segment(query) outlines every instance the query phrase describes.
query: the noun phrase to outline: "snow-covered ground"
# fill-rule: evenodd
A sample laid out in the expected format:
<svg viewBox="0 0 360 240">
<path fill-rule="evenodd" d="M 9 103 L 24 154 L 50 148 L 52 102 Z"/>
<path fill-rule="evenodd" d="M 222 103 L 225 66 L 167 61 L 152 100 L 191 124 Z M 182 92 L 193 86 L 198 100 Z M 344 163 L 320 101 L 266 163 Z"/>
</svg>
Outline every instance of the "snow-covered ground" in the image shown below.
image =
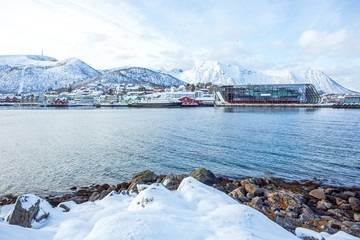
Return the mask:
<svg viewBox="0 0 360 240">
<path fill-rule="evenodd" d="M 142 186 L 142 190 L 138 195 L 134 194 L 131 195 L 112 193 L 103 199 L 93 202 L 88 202 L 78 205 L 73 202 L 67 202 L 66 205 L 70 208 L 70 212 L 63 212 L 62 208 L 51 208 L 49 218 L 33 225 L 33 228 L 25 228 L 9 224 L 0 220 L 0 240 L 18 240 L 22 239 L 41 240 L 55 239 L 68 240 L 83 239 L 87 240 L 96 239 L 222 239 L 237 239 L 250 240 L 254 239 L 269 240 L 290 240 L 299 238 L 284 229 L 259 212 L 245 205 L 240 204 L 225 194 L 201 183 L 189 176 L 180 185 L 177 191 L 170 191 L 161 184 L 153 184 L 148 187 Z M 322 237 L 327 240 L 360 239 L 341 232 L 333 235 L 317 233 L 306 229 L 298 228 L 297 233 L 300 237 L 307 236 Z M 11 210 L 11 206 L 4 206 L 0 212 L 0 217 L 4 218 Z M 44 206 L 45 211 L 49 211 L 48 206 Z"/>
</svg>

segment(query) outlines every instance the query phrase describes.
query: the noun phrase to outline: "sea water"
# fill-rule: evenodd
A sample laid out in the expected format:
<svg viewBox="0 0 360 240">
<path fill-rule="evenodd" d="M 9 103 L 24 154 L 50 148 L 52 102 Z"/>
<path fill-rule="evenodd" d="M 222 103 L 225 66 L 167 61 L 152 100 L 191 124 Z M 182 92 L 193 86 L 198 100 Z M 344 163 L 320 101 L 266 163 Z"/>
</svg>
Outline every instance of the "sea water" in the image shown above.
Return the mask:
<svg viewBox="0 0 360 240">
<path fill-rule="evenodd" d="M 329 184 L 352 186 L 360 184 L 360 111 L 356 109 L 329 109 L 277 108 L 179 108 L 175 109 L 87 108 L 52 109 L 40 108 L 22 108 L 2 107 L 0 113 L 0 194 L 13 193 L 43 193 L 49 191 L 65 191 L 74 186 L 88 186 L 92 184 L 114 184 L 130 180 L 133 174 L 146 169 L 152 170 L 159 174 L 170 174 L 189 173 L 200 167 L 208 168 L 218 176 L 229 176 L 235 178 L 247 176 L 273 176 L 293 180 L 318 178 L 327 180 Z"/>
</svg>

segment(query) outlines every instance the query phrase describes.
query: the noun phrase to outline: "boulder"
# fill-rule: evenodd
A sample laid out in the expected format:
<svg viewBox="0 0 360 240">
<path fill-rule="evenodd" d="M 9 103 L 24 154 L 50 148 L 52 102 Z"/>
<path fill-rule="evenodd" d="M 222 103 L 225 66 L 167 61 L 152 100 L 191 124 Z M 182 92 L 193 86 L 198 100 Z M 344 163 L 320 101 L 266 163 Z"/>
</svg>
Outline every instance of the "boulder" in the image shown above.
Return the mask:
<svg viewBox="0 0 360 240">
<path fill-rule="evenodd" d="M 6 218 L 6 221 L 12 224 L 21 226 L 31 228 L 34 221 L 39 222 L 44 219 L 48 217 L 52 208 L 52 207 L 49 203 L 37 196 L 30 194 L 26 194 L 28 195 L 23 195 L 18 197 L 15 204 L 14 208 Z"/>
<path fill-rule="evenodd" d="M 264 193 L 264 191 L 260 188 L 254 183 L 253 184 L 250 180 L 252 179 L 249 179 L 241 181 L 241 184 L 245 189 L 248 193 L 251 193 L 255 195 L 253 196 L 262 196 Z M 258 181 L 253 181 L 256 182 Z"/>
<path fill-rule="evenodd" d="M 164 186 L 170 190 L 176 190 L 179 186 L 182 180 L 188 176 L 184 174 L 177 175 L 169 174 L 162 179 L 162 184 L 163 182 Z"/>
<path fill-rule="evenodd" d="M 309 194 L 311 196 L 318 199 L 325 200 L 326 200 L 326 196 L 325 191 L 324 189 L 316 189 L 312 190 Z"/>
<path fill-rule="evenodd" d="M 151 183 L 155 182 L 157 176 L 154 172 L 149 170 L 145 170 L 145 171 L 140 172 L 136 174 L 134 174 L 131 182 L 128 188 L 128 191 L 135 190 L 138 183 L 139 184 Z M 108 189 L 107 187 L 106 189 Z"/>
<path fill-rule="evenodd" d="M 284 217 L 282 217 L 276 216 L 275 218 L 275 222 L 284 228 L 288 230 L 295 230 L 296 227 L 294 226 L 288 218 Z"/>
<path fill-rule="evenodd" d="M 63 208 L 64 210 L 64 212 L 69 212 L 70 210 L 70 209 L 65 203 L 61 203 L 57 206 L 60 208 Z"/>
<path fill-rule="evenodd" d="M 350 197 L 349 200 L 348 200 L 351 207 L 354 211 L 360 211 L 360 200 L 354 197 Z"/>
<path fill-rule="evenodd" d="M 97 200 L 99 200 L 100 194 L 99 192 L 93 192 L 89 199 L 89 201 L 93 202 Z"/>
<path fill-rule="evenodd" d="M 354 219 L 356 222 L 360 222 L 360 214 L 355 213 L 354 215 Z"/>
<path fill-rule="evenodd" d="M 209 185 L 211 185 L 217 182 L 217 180 L 215 176 L 211 171 L 204 168 L 200 168 L 198 169 L 188 175 L 203 183 Z"/>
<path fill-rule="evenodd" d="M 297 207 L 301 207 L 304 203 L 304 196 L 300 194 L 295 194 L 289 191 L 285 190 L 282 190 L 277 192 L 271 193 L 266 193 L 266 197 L 267 197 L 270 203 L 274 204 L 278 204 L 282 209 L 286 209 L 289 206 Z"/>
<path fill-rule="evenodd" d="M 246 192 L 244 188 L 243 187 L 240 187 L 236 188 L 236 189 L 232 191 L 232 193 L 236 193 L 237 197 L 237 198 L 241 198 L 246 197 Z"/>
<path fill-rule="evenodd" d="M 329 209 L 327 212 L 334 216 L 338 217 L 339 218 L 343 217 L 344 215 L 344 211 L 343 211 L 339 209 Z"/>
<path fill-rule="evenodd" d="M 263 201 L 260 197 L 256 196 L 258 197 L 254 197 L 252 200 L 252 202 L 256 204 L 257 205 L 262 205 L 265 203 Z"/>
<path fill-rule="evenodd" d="M 345 204 L 349 203 L 345 200 L 341 198 L 337 197 L 335 197 L 336 201 L 336 205 L 340 206 L 344 204 Z"/>
</svg>

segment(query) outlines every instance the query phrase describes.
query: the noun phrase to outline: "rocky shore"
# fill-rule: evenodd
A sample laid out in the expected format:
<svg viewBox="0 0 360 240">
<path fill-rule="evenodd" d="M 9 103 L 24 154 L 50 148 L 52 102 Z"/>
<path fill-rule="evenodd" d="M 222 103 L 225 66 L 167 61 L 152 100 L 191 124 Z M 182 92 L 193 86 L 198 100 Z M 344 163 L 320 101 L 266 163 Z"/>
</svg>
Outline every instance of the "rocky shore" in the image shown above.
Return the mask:
<svg viewBox="0 0 360 240">
<path fill-rule="evenodd" d="M 116 185 L 94 185 L 87 187 L 73 187 L 69 190 L 73 192 L 59 196 L 55 196 L 49 195 L 44 198 L 53 206 L 57 206 L 63 202 L 72 201 L 79 204 L 89 201 L 95 201 L 103 198 L 114 191 L 124 194 L 132 194 L 139 191 L 143 187 L 152 183 L 161 183 L 171 190 L 177 189 L 182 180 L 187 176 L 191 176 L 198 180 L 223 192 L 239 202 L 249 206 L 265 214 L 268 218 L 277 223 L 289 231 L 294 232 L 296 227 L 304 227 L 319 232 L 325 231 L 331 234 L 333 234 L 340 230 L 355 236 L 360 237 L 360 188 L 356 187 L 349 187 L 327 186 L 315 179 L 312 181 L 289 182 L 279 178 L 271 177 L 261 177 L 235 180 L 224 177 L 216 177 L 211 171 L 201 168 L 189 174 L 171 175 L 158 175 L 153 172 L 148 170 L 135 174 L 130 182 L 124 182 Z M 7 195 L 0 198 L 0 205 L 12 204 L 16 202 L 17 197 L 13 195 Z M 63 203 L 64 211 L 70 211 Z"/>
</svg>

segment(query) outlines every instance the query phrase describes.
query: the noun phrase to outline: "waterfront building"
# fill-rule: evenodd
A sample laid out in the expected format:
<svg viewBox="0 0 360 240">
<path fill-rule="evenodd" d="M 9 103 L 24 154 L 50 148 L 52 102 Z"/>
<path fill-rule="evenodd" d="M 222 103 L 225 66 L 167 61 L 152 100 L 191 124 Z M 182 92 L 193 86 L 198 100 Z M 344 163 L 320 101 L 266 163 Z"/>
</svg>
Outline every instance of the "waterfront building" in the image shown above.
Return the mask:
<svg viewBox="0 0 360 240">
<path fill-rule="evenodd" d="M 314 86 L 311 84 L 260 84 L 252 85 L 249 84 L 245 85 L 226 85 L 217 87 L 214 89 L 215 101 L 217 105 L 226 104 L 288 104 L 311 103 L 319 103 L 321 100 L 321 98 Z"/>
<path fill-rule="evenodd" d="M 347 104 L 360 104 L 360 95 L 346 95 L 344 99 L 344 103 Z"/>
</svg>

